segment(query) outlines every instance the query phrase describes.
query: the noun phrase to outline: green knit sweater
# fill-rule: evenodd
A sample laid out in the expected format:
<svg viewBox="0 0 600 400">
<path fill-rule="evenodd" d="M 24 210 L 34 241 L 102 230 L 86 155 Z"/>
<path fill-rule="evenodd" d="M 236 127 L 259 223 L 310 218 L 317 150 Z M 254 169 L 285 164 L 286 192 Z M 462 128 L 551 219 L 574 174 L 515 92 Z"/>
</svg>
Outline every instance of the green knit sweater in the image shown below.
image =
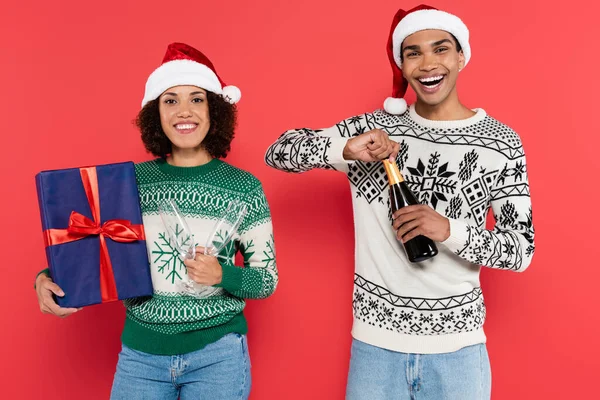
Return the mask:
<svg viewBox="0 0 600 400">
<path fill-rule="evenodd" d="M 126 300 L 127 316 L 122 337 L 124 345 L 146 353 L 172 355 L 181 354 L 197 350 L 231 332 L 246 333 L 247 327 L 243 312 L 246 298 L 264 298 L 274 293 L 278 280 L 270 211 L 260 182 L 249 173 L 216 159 L 204 165 L 195 167 L 175 167 L 160 159 L 136 164 L 136 173 L 154 291 L 153 297 Z M 198 245 L 202 245 L 232 199 L 240 199 L 247 205 L 247 213 L 234 238 L 221 252 L 218 257 L 223 269 L 223 281 L 201 299 L 187 295 L 176 284 L 187 277 L 185 267 L 170 243 L 158 212 L 158 202 L 166 198 L 175 199 L 179 209 L 185 217 Z M 234 260 L 238 249 L 243 257 L 244 267 L 234 266 Z"/>
</svg>

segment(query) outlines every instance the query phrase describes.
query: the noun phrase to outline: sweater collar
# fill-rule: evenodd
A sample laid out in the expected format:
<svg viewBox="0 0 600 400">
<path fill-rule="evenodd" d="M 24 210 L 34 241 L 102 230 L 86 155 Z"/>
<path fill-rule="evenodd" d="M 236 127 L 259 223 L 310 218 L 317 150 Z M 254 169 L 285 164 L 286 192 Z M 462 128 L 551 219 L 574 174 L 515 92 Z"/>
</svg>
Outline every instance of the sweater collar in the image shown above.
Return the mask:
<svg viewBox="0 0 600 400">
<path fill-rule="evenodd" d="M 457 120 L 442 121 L 438 120 L 431 120 L 424 118 L 417 114 L 414 103 L 409 107 L 409 115 L 411 119 L 421 126 L 432 129 L 452 129 L 469 127 L 482 121 L 486 116 L 487 114 L 484 109 L 478 108 L 472 110 L 477 113 L 468 119 Z"/>
<path fill-rule="evenodd" d="M 174 176 L 188 177 L 202 175 L 206 174 L 218 168 L 218 167 L 224 162 L 216 158 L 213 159 L 207 163 L 202 165 L 190 167 L 186 167 L 174 166 L 168 163 L 165 159 L 160 158 L 156 160 L 156 162 L 159 168 L 163 173 Z"/>
</svg>

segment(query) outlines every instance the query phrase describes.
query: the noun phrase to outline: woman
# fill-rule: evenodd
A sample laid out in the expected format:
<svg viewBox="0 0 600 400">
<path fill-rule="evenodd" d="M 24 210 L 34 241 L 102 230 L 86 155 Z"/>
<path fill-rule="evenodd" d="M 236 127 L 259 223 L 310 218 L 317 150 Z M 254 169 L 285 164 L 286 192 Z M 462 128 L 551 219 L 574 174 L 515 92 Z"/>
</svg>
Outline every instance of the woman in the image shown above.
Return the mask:
<svg viewBox="0 0 600 400">
<path fill-rule="evenodd" d="M 136 174 L 150 261 L 154 293 L 152 298 L 126 300 L 127 316 L 122 336 L 122 346 L 110 399 L 233 399 L 248 398 L 250 390 L 250 364 L 246 340 L 247 325 L 243 312 L 246 298 L 265 298 L 273 293 L 278 282 L 270 213 L 260 182 L 250 174 L 219 160 L 229 152 L 236 119 L 236 103 L 240 97 L 239 89 L 223 84 L 210 61 L 200 51 L 181 43 L 172 43 L 168 48 L 162 64 L 148 78 L 145 94 L 136 122 L 146 149 L 159 158 L 136 165 Z M 182 262 L 172 247 L 158 212 L 158 202 L 166 198 L 174 199 L 199 243 L 203 243 L 216 220 L 233 200 L 240 200 L 247 205 L 247 213 L 234 238 L 234 245 L 228 246 L 216 257 L 204 255 L 203 248 L 197 247 L 195 259 Z M 52 299 L 52 294 L 61 295 L 61 291 L 44 270 L 36 279 L 36 290 L 42 311 L 60 316 L 67 316 L 78 310 L 59 308 Z M 178 283 L 187 278 L 186 273 L 194 282 L 214 288 L 200 297 L 187 294 Z M 244 259 L 244 268 L 234 266 L 234 258 L 238 248 Z"/>
</svg>

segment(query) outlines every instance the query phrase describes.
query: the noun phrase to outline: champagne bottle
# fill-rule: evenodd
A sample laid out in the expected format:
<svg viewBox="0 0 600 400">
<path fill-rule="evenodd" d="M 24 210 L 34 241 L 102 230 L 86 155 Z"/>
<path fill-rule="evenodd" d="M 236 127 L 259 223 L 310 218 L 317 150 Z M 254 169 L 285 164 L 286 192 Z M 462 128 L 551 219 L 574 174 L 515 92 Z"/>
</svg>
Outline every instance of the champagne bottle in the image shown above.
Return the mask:
<svg viewBox="0 0 600 400">
<path fill-rule="evenodd" d="M 392 163 L 388 160 L 383 160 L 384 166 L 388 177 L 389 183 L 391 210 L 394 213 L 401 208 L 410 205 L 415 205 L 420 204 L 408 187 L 396 163 Z M 420 262 L 433 257 L 438 254 L 438 249 L 433 241 L 425 236 L 420 235 L 404 243 L 404 246 L 408 257 L 411 262 Z"/>
</svg>

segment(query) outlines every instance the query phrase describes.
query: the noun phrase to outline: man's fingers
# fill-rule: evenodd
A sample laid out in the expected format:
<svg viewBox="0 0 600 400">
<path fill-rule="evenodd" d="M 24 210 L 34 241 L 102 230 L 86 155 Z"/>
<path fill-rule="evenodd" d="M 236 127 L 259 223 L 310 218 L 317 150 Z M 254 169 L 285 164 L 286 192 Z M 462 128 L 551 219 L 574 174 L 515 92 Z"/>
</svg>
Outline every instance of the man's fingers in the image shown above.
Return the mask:
<svg viewBox="0 0 600 400">
<path fill-rule="evenodd" d="M 393 148 L 391 154 L 390 152 L 389 160 L 393 163 L 396 159 L 399 153 L 400 149 L 400 144 L 396 142 L 394 142 Z"/>
<path fill-rule="evenodd" d="M 382 142 L 382 138 L 381 131 L 377 129 L 371 131 L 369 137 L 371 141 L 371 142 L 381 144 Z"/>
<path fill-rule="evenodd" d="M 372 158 L 376 160 L 380 160 L 382 155 L 385 155 L 387 149 L 385 147 L 381 147 L 374 150 L 369 150 L 369 153 Z"/>
<path fill-rule="evenodd" d="M 399 144 L 389 138 L 389 136 L 383 131 L 379 129 L 374 129 L 351 140 L 355 141 L 354 152 L 358 153 L 362 152 L 363 155 L 357 158 L 365 162 L 371 162 L 380 161 L 389 158 L 391 162 L 395 159 L 399 151 Z"/>
<path fill-rule="evenodd" d="M 389 142 L 386 156 L 387 159 L 393 159 L 391 160 L 395 159 L 395 156 L 392 158 L 392 156 L 394 153 L 395 146 L 395 142 Z"/>
<path fill-rule="evenodd" d="M 386 142 L 381 144 L 382 145 L 376 144 L 371 144 L 367 146 L 368 151 L 371 156 L 372 157 L 377 160 L 383 160 L 388 158 L 392 161 L 394 160 L 398 152 L 395 152 L 396 145 L 391 141 Z"/>
<path fill-rule="evenodd" d="M 381 153 L 385 152 L 392 141 L 390 140 L 388 135 L 384 132 L 378 129 L 374 129 L 364 134 L 352 139 L 356 144 L 355 149 L 361 151 L 357 149 L 367 150 L 369 156 L 374 158 L 373 162 L 379 160 Z"/>
<path fill-rule="evenodd" d="M 402 242 L 405 243 L 414 238 L 420 235 L 423 235 L 423 232 L 421 227 L 419 227 L 417 228 L 412 230 L 402 237 Z"/>
<path fill-rule="evenodd" d="M 383 160 L 389 158 L 392 153 L 393 153 L 394 147 L 393 143 L 389 142 L 375 150 L 370 150 L 370 155 L 378 160 Z"/>
<path fill-rule="evenodd" d="M 404 224 L 417 219 L 418 218 L 422 215 L 418 210 L 407 213 L 396 216 L 393 217 L 393 225 L 395 229 L 398 229 Z"/>
<path fill-rule="evenodd" d="M 368 151 L 373 152 L 381 149 L 382 147 L 382 145 L 378 143 L 370 143 L 366 145 Z"/>
<path fill-rule="evenodd" d="M 397 238 L 401 240 L 404 240 L 405 236 L 408 233 L 417 228 L 421 225 L 421 221 L 419 220 L 414 220 L 403 224 L 400 227 L 397 232 Z"/>
<path fill-rule="evenodd" d="M 419 211 L 424 211 L 425 205 L 410 205 L 401 208 L 394 213 L 393 216 L 394 219 L 398 218 L 404 214 L 408 214 Z"/>
</svg>

